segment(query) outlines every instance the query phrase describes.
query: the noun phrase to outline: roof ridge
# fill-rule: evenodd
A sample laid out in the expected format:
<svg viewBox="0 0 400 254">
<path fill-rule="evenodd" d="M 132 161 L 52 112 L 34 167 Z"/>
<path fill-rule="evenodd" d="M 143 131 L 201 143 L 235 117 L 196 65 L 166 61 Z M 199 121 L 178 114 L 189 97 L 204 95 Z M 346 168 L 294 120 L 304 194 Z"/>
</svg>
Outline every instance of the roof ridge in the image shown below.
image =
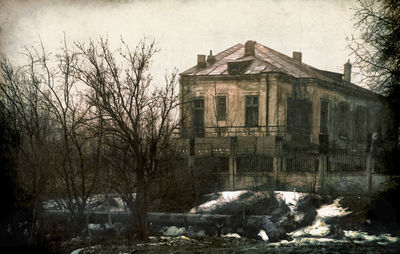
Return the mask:
<svg viewBox="0 0 400 254">
<path fill-rule="evenodd" d="M 231 47 L 220 52 L 215 55 L 216 59 L 217 57 L 218 56 L 236 47 L 240 45 L 240 46 L 244 46 L 244 44 L 240 43 L 237 44 Z"/>
</svg>

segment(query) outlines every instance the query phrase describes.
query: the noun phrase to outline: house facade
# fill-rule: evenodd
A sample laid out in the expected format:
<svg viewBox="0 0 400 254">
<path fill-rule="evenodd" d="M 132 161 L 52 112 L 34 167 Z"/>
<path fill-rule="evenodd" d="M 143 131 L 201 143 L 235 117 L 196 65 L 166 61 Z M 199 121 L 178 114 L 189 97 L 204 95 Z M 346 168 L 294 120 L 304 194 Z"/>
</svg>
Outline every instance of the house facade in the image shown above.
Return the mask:
<svg viewBox="0 0 400 254">
<path fill-rule="evenodd" d="M 243 44 L 238 44 L 215 55 L 197 55 L 197 65 L 180 74 L 181 115 L 183 120 L 180 136 L 187 138 L 239 137 L 248 136 L 269 136 L 283 142 L 286 147 L 314 150 L 325 149 L 355 152 L 365 152 L 371 144 L 372 138 L 387 136 L 390 131 L 390 117 L 383 97 L 369 90 L 351 83 L 351 63 L 344 63 L 344 73 L 338 73 L 320 70 L 302 62 L 302 52 L 293 52 L 293 57 L 287 56 L 254 41 L 248 41 Z"/>
</svg>

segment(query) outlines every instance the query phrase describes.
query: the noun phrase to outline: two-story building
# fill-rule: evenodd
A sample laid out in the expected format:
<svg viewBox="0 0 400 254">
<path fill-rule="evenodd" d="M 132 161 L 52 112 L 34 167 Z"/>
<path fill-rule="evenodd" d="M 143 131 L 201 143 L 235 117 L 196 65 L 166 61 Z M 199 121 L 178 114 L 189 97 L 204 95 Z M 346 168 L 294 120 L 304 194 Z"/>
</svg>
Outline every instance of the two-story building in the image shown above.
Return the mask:
<svg viewBox="0 0 400 254">
<path fill-rule="evenodd" d="M 182 103 L 181 112 L 184 122 L 181 131 L 181 137 L 272 136 L 277 136 L 292 147 L 309 148 L 314 149 L 321 144 L 330 148 L 356 152 L 361 151 L 365 152 L 373 134 L 384 136 L 389 130 L 387 109 L 383 97 L 369 90 L 351 83 L 351 63 L 344 63 L 344 73 L 338 73 L 320 70 L 302 62 L 302 52 L 294 52 L 292 57 L 280 53 L 254 41 L 248 41 L 244 44 L 238 44 L 215 55 L 197 55 L 197 65 L 180 74 L 180 91 Z"/>
</svg>

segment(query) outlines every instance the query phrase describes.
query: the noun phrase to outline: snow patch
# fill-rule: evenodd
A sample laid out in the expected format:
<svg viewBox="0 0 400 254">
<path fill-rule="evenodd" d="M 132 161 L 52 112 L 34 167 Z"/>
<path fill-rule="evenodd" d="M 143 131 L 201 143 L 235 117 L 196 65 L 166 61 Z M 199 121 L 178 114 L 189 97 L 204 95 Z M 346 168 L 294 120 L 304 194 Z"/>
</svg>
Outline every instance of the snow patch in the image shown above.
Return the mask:
<svg viewBox="0 0 400 254">
<path fill-rule="evenodd" d="M 184 227 L 178 228 L 175 226 L 171 226 L 169 227 L 168 227 L 165 233 L 166 236 L 176 236 L 181 235 L 185 232 L 185 228 Z"/>
<path fill-rule="evenodd" d="M 219 197 L 217 199 L 211 200 L 207 202 L 202 204 L 196 208 L 197 207 L 192 208 L 189 213 L 196 213 L 196 210 L 200 210 L 203 212 L 209 212 L 215 209 L 220 206 L 224 205 L 230 202 L 237 200 L 240 196 L 249 191 L 243 190 L 241 191 L 232 191 L 218 192 Z"/>
<path fill-rule="evenodd" d="M 80 248 L 78 249 L 77 249 L 71 252 L 70 254 L 78 254 L 83 250 L 86 248 Z"/>
<path fill-rule="evenodd" d="M 323 206 L 319 209 L 317 210 L 318 216 L 322 218 L 331 217 L 339 217 L 347 215 L 351 213 L 352 212 L 347 211 L 348 208 L 344 208 L 340 206 L 339 201 L 340 203 L 341 198 L 337 198 L 332 204 Z"/>
<path fill-rule="evenodd" d="M 260 236 L 261 237 L 263 241 L 268 241 L 269 240 L 268 236 L 265 231 L 261 229 L 258 234 L 258 236 Z"/>
<path fill-rule="evenodd" d="M 223 234 L 220 236 L 227 238 L 237 238 L 238 239 L 242 237 L 238 234 L 236 233 L 229 233 L 227 234 Z"/>
<path fill-rule="evenodd" d="M 367 232 L 359 231 L 344 230 L 345 237 L 363 242 L 366 242 L 379 241 L 380 244 L 394 243 L 400 240 L 400 238 L 392 236 L 389 234 L 373 235 L 369 235 Z"/>
<path fill-rule="evenodd" d="M 286 203 L 285 204 L 289 206 L 289 205 L 296 206 L 298 201 L 304 196 L 304 193 L 296 192 L 296 190 L 292 191 L 276 191 L 274 192 L 277 198 L 282 200 Z"/>
<path fill-rule="evenodd" d="M 317 215 L 312 224 L 312 225 L 296 230 L 288 234 L 294 237 L 298 237 L 308 235 L 312 236 L 321 237 L 326 236 L 330 234 L 330 226 L 324 221 L 328 218 L 333 217 L 340 217 L 352 213 L 347 211 L 347 208 L 342 208 L 339 203 L 342 198 L 337 198 L 333 203 L 329 205 L 325 205 L 318 209 L 317 210 Z"/>
</svg>

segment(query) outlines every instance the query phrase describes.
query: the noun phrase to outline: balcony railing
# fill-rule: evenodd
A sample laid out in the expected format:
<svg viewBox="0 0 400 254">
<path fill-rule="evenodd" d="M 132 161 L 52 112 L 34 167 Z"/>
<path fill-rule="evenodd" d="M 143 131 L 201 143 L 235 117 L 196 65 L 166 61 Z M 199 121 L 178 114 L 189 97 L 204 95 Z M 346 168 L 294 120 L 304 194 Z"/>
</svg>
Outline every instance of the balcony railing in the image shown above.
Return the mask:
<svg viewBox="0 0 400 254">
<path fill-rule="evenodd" d="M 244 126 L 207 126 L 202 128 L 194 128 L 196 129 L 191 128 L 179 129 L 174 133 L 176 136 L 187 137 L 193 136 L 198 137 L 221 137 L 244 136 L 272 136 L 270 135 L 279 136 L 286 136 L 287 130 L 286 126 L 256 126 L 252 127 Z"/>
</svg>

